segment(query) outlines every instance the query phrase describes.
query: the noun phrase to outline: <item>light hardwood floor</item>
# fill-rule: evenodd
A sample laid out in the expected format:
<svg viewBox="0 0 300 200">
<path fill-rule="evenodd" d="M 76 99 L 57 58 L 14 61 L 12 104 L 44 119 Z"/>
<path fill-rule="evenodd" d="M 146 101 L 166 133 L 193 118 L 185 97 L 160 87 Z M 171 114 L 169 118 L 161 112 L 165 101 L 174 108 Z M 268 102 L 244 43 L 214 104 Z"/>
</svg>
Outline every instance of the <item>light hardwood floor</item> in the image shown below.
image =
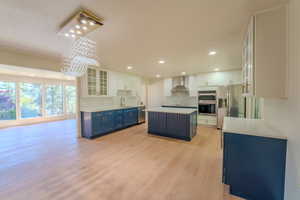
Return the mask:
<svg viewBox="0 0 300 200">
<path fill-rule="evenodd" d="M 198 135 L 190 142 L 148 135 L 145 124 L 136 126 L 104 136 L 94 140 L 76 139 L 76 125 L 74 120 L 62 121 L 28 126 L 5 129 L 0 130 L 0 200 L 64 200 L 68 199 L 75 200 L 225 200 L 238 199 L 224 193 L 224 187 L 221 183 L 221 161 L 220 136 L 218 131 L 214 128 L 198 127 Z"/>
</svg>

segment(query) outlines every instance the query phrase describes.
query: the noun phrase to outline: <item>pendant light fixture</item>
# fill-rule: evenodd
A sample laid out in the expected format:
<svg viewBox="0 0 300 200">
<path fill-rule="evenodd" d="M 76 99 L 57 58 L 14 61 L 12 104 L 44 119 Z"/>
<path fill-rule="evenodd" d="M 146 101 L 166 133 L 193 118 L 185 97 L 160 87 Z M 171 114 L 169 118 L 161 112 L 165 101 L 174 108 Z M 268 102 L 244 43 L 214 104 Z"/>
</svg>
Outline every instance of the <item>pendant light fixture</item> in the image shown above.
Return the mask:
<svg viewBox="0 0 300 200">
<path fill-rule="evenodd" d="M 79 77 L 85 74 L 89 65 L 100 66 L 96 54 L 96 43 L 86 37 L 89 33 L 97 29 L 103 25 L 100 18 L 88 10 L 84 10 L 80 9 L 74 16 L 69 19 L 62 25 L 60 30 L 58 34 L 66 38 L 73 39 L 69 55 L 63 58 L 63 62 L 61 71 L 68 75 Z"/>
</svg>

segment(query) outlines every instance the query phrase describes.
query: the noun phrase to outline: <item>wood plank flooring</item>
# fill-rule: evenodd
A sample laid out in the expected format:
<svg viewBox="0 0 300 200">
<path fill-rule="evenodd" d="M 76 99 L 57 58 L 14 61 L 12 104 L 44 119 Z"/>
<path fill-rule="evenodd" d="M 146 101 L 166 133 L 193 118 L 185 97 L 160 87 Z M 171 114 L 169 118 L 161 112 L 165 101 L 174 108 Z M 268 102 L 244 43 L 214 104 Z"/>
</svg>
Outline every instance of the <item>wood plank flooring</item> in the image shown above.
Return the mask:
<svg viewBox="0 0 300 200">
<path fill-rule="evenodd" d="M 224 194 L 224 187 L 221 183 L 221 163 L 220 134 L 216 129 L 207 127 L 199 127 L 197 136 L 190 142 L 148 135 L 145 124 L 140 125 L 116 132 L 94 140 L 76 139 L 76 125 L 74 120 L 62 121 L 0 130 L 0 199 L 7 200 L 104 200 L 228 200 L 232 199 L 228 194 Z"/>
</svg>

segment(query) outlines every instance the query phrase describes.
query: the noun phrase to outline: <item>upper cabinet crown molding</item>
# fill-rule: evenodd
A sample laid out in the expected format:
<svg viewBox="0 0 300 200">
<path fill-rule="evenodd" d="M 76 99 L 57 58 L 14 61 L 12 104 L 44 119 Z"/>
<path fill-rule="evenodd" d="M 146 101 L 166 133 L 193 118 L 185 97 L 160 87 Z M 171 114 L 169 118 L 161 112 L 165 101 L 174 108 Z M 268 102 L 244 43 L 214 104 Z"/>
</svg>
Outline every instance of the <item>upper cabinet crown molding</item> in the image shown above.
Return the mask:
<svg viewBox="0 0 300 200">
<path fill-rule="evenodd" d="M 287 64 L 287 6 L 283 6 L 268 11 L 259 13 L 252 17 L 248 29 L 244 43 L 243 54 L 243 74 L 244 94 L 247 95 L 268 98 L 286 98 Z"/>
</svg>

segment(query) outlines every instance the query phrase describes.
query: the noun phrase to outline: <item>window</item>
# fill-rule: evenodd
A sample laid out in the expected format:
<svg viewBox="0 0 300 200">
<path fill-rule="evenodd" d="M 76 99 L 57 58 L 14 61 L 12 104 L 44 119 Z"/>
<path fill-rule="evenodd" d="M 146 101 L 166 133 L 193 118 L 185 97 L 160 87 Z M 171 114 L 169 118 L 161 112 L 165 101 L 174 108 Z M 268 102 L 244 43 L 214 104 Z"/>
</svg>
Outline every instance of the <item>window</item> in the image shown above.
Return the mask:
<svg viewBox="0 0 300 200">
<path fill-rule="evenodd" d="M 0 120 L 15 120 L 16 118 L 16 84 L 12 82 L 4 82 L 0 81 Z"/>
<path fill-rule="evenodd" d="M 65 89 L 66 106 L 66 110 L 67 114 L 75 114 L 76 112 L 76 87 L 74 86 L 66 86 Z"/>
<path fill-rule="evenodd" d="M 96 70 L 94 69 L 88 68 L 88 95 L 96 95 L 97 92 L 96 87 Z"/>
<path fill-rule="evenodd" d="M 21 118 L 28 118 L 41 117 L 42 115 L 41 106 L 42 108 L 42 104 L 41 85 L 39 84 L 25 83 L 21 83 L 20 86 L 20 104 L 21 114 Z"/>
<path fill-rule="evenodd" d="M 107 72 L 105 71 L 101 71 L 99 72 L 100 74 L 100 95 L 105 95 L 109 94 L 107 92 L 107 81 L 108 83 L 107 78 Z"/>
<path fill-rule="evenodd" d="M 66 115 L 73 117 L 77 110 L 77 91 L 74 82 L 59 80 L 37 80 L 27 79 L 29 82 L 20 82 L 23 78 L 15 77 L 9 77 L 12 81 L 0 81 L 0 124 L 11 124 L 15 123 L 14 121 L 25 123 L 33 118 L 43 118 L 59 116 L 63 116 L 67 117 Z M 42 82 L 46 82 L 49 81 L 49 85 Z M 32 84 L 31 80 L 35 83 Z"/>
<path fill-rule="evenodd" d="M 48 85 L 46 88 L 46 103 L 45 107 L 46 115 L 48 116 L 59 115 L 63 114 L 64 110 L 63 109 L 63 87 L 60 85 Z"/>
</svg>

